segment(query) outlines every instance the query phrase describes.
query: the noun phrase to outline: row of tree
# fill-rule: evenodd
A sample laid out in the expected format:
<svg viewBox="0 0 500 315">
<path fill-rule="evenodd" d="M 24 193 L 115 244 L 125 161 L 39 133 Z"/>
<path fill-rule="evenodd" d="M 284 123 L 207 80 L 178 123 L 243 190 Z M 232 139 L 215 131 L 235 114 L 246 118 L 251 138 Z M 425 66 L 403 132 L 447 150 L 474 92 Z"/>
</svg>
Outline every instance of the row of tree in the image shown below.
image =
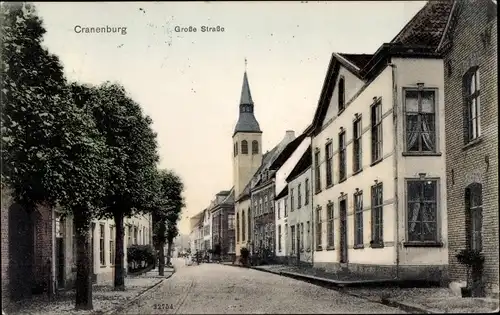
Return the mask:
<svg viewBox="0 0 500 315">
<path fill-rule="evenodd" d="M 177 234 L 177 222 L 184 204 L 182 196 L 183 186 L 180 178 L 171 171 L 158 170 L 157 134 L 152 129 L 152 120 L 142 112 L 141 107 L 129 96 L 121 85 L 109 82 L 96 86 L 67 82 L 59 59 L 42 46 L 43 35 L 46 31 L 33 5 L 26 3 L 4 3 L 1 8 L 2 63 L 3 85 L 1 92 L 2 102 L 2 184 L 11 188 L 16 202 L 29 211 L 33 211 L 42 204 L 63 209 L 65 214 L 72 215 L 76 227 L 77 253 L 76 309 L 92 309 L 92 295 L 90 249 L 90 221 L 97 219 L 114 219 L 116 226 L 115 289 L 124 291 L 124 218 L 143 213 L 151 213 L 154 220 L 154 240 L 162 255 L 164 243 L 170 243 Z M 163 272 L 163 260 L 160 258 L 160 272 Z"/>
</svg>

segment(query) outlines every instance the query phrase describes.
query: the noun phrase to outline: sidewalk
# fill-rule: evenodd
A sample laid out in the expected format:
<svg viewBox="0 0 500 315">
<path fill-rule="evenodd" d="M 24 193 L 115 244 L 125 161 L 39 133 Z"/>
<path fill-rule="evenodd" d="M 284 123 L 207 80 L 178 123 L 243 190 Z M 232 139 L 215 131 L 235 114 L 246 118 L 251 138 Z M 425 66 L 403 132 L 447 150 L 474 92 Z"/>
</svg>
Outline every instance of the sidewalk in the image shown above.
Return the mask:
<svg viewBox="0 0 500 315">
<path fill-rule="evenodd" d="M 75 297 L 75 290 L 63 291 L 52 301 L 49 301 L 46 295 L 40 296 L 34 296 L 31 300 L 17 302 L 15 311 L 8 312 L 7 315 L 16 314 L 45 315 L 56 314 L 92 315 L 95 314 L 111 314 L 118 313 L 146 292 L 158 285 L 171 276 L 175 271 L 171 268 L 166 268 L 164 277 L 158 276 L 158 270 L 154 269 L 141 276 L 131 276 L 125 278 L 125 291 L 113 291 L 113 283 L 109 282 L 97 285 L 93 285 L 93 310 L 86 311 L 82 310 L 77 311 L 74 309 Z"/>
<path fill-rule="evenodd" d="M 375 302 L 398 308 L 410 313 L 430 314 L 443 313 L 489 313 L 498 311 L 499 305 L 499 301 L 491 298 L 464 298 L 454 295 L 450 289 L 446 288 L 403 288 L 395 286 L 389 288 L 390 280 L 350 279 L 341 279 L 335 274 L 328 275 L 325 273 L 293 266 L 279 265 L 266 265 L 262 266 L 253 266 L 249 268 L 279 275 L 307 281 L 335 288 L 341 292 Z M 379 286 L 374 286 L 366 287 L 371 284 L 376 284 Z M 357 287 L 350 287 L 350 285 L 357 284 Z M 240 265 L 234 265 L 232 266 L 244 267 Z M 394 285 L 397 282 L 392 281 Z"/>
</svg>

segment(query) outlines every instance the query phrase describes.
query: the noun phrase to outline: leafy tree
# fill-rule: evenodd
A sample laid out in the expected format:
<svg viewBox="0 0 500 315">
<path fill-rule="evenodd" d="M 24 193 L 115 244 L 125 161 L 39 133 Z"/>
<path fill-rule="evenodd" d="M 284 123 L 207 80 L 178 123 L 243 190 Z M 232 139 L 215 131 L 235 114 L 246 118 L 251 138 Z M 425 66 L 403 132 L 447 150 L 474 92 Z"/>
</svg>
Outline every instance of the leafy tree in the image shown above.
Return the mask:
<svg viewBox="0 0 500 315">
<path fill-rule="evenodd" d="M 106 149 L 102 136 L 97 130 L 92 117 L 82 108 L 76 106 L 65 79 L 58 59 L 41 46 L 42 36 L 46 32 L 33 6 L 29 4 L 9 4 L 2 5 L 2 39 L 5 47 L 2 56 L 2 70 L 4 74 L 4 87 L 2 91 L 2 156 L 4 160 L 1 179 L 14 189 L 14 197 L 25 209 L 32 210 L 40 203 L 45 203 L 53 207 L 58 203 L 66 210 L 73 213 L 77 229 L 78 252 L 77 257 L 77 277 L 76 308 L 92 309 L 92 291 L 89 255 L 89 229 L 91 220 L 99 206 L 103 191 L 106 168 Z"/>
<path fill-rule="evenodd" d="M 176 226 L 180 211 L 184 206 L 184 202 L 182 194 L 184 186 L 180 178 L 173 171 L 159 170 L 157 177 L 158 189 L 155 201 L 155 205 L 152 210 L 153 217 L 154 235 L 155 246 L 159 251 L 159 275 L 164 275 L 165 256 L 164 251 L 165 244 L 169 242 L 169 247 L 167 251 L 167 263 L 170 263 L 171 243 L 177 234 L 177 228 Z M 172 222 L 176 223 L 172 225 Z"/>
<path fill-rule="evenodd" d="M 104 206 L 99 213 L 99 218 L 114 219 L 116 227 L 116 245 L 114 286 L 116 290 L 124 290 L 124 218 L 145 212 L 152 207 L 156 190 L 156 165 L 159 159 L 157 151 L 156 133 L 152 130 L 150 117 L 143 115 L 140 106 L 129 97 L 121 85 L 114 83 L 106 82 L 95 89 L 95 93 L 90 93 L 87 97 L 98 129 L 104 137 L 109 150 L 108 155 L 110 163 L 103 201 Z"/>
</svg>

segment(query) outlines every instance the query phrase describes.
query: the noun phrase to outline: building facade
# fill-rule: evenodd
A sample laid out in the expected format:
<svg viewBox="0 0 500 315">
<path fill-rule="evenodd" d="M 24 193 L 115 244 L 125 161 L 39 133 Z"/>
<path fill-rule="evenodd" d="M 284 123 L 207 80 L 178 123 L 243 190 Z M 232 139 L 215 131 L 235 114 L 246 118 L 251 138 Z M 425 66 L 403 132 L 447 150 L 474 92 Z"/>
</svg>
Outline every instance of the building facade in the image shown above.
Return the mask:
<svg viewBox="0 0 500 315">
<path fill-rule="evenodd" d="M 315 242 L 314 265 L 326 269 L 346 269 L 350 272 L 387 278 L 445 280 L 448 259 L 447 238 L 447 207 L 445 161 L 446 153 L 444 98 L 443 62 L 436 50 L 445 28 L 451 9 L 450 2 L 428 2 L 389 44 L 385 44 L 373 55 L 333 54 L 311 130 L 314 191 L 314 224 Z"/>
<path fill-rule="evenodd" d="M 215 246 L 220 245 L 221 249 L 221 254 L 224 256 L 228 255 L 234 258 L 235 254 L 235 225 L 234 202 L 234 188 L 229 191 L 225 191 L 221 192 L 216 195 L 216 202 L 210 210 L 212 219 L 212 249 L 215 249 Z"/>
<path fill-rule="evenodd" d="M 289 210 L 287 225 L 289 230 L 287 234 L 288 238 L 286 243 L 289 261 L 290 264 L 312 265 L 314 252 L 312 232 L 313 228 L 312 186 L 311 161 L 311 155 L 310 138 L 307 138 L 307 149 L 302 155 L 286 179 L 289 192 Z"/>
<path fill-rule="evenodd" d="M 275 203 L 275 208 L 276 240 L 276 257 L 279 262 L 283 263 L 287 263 L 288 248 L 287 243 L 287 230 L 288 226 L 287 222 L 288 218 L 288 186 L 284 186 L 281 191 L 276 192 Z"/>
<path fill-rule="evenodd" d="M 211 209 L 212 206 L 213 208 L 213 204 L 208 208 L 204 210 L 203 211 L 203 224 L 202 228 L 203 234 L 202 233 L 203 242 L 201 246 L 203 250 L 207 251 L 211 249 L 212 249 L 213 245 L 212 238 L 212 233 L 213 219 Z"/>
<path fill-rule="evenodd" d="M 450 279 L 455 282 L 466 282 L 466 267 L 459 264 L 455 256 L 460 250 L 468 248 L 483 251 L 485 258 L 483 277 L 488 292 L 498 294 L 499 286 L 498 215 L 498 118 L 497 3 L 490 0 L 455 1 L 451 18 L 448 24 L 448 28 L 439 48 L 444 57 L 445 110 L 447 162 L 448 229 L 449 251 L 449 269 Z"/>
<path fill-rule="evenodd" d="M 94 220 L 91 224 L 91 252 L 92 276 L 95 283 L 103 283 L 113 281 L 114 277 L 116 242 L 116 226 L 114 220 Z M 56 217 L 55 225 L 56 271 L 56 284 L 59 289 L 73 287 L 76 280 L 76 256 L 77 250 L 75 229 L 73 221 L 71 217 L 62 218 Z M 127 248 L 133 245 L 152 245 L 152 226 L 151 215 L 147 214 L 124 219 L 124 261 L 125 275 L 128 269 L 127 254 Z"/>
<path fill-rule="evenodd" d="M 289 205 L 288 201 L 289 191 L 289 186 L 287 182 L 287 178 L 291 173 L 304 153 L 310 145 L 312 139 L 303 134 L 288 143 L 270 166 L 270 170 L 274 171 L 275 185 L 275 217 L 274 221 L 275 223 L 276 257 L 278 261 L 284 262 L 288 262 L 288 253 L 290 253 L 290 249 L 287 245 L 290 241 L 285 237 L 288 235 Z M 292 135 L 289 133 L 291 140 Z"/>
</svg>

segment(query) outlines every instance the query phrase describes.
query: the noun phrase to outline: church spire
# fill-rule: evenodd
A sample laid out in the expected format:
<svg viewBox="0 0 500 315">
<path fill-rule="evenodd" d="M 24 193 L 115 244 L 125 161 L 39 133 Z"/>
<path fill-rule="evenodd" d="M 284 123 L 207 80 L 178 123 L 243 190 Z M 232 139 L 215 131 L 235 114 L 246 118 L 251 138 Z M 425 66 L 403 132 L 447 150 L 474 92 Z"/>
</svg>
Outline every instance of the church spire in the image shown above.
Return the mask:
<svg viewBox="0 0 500 315">
<path fill-rule="evenodd" d="M 251 96 L 250 89 L 248 81 L 247 73 L 245 70 L 244 75 L 242 88 L 240 101 L 240 105 L 253 105 L 253 101 Z"/>
<path fill-rule="evenodd" d="M 234 131 L 234 135 L 239 132 L 257 133 L 261 133 L 260 127 L 254 115 L 254 104 L 251 95 L 248 79 L 246 68 L 247 62 L 245 57 L 245 70 L 243 80 L 239 109 L 239 118 Z"/>
</svg>

